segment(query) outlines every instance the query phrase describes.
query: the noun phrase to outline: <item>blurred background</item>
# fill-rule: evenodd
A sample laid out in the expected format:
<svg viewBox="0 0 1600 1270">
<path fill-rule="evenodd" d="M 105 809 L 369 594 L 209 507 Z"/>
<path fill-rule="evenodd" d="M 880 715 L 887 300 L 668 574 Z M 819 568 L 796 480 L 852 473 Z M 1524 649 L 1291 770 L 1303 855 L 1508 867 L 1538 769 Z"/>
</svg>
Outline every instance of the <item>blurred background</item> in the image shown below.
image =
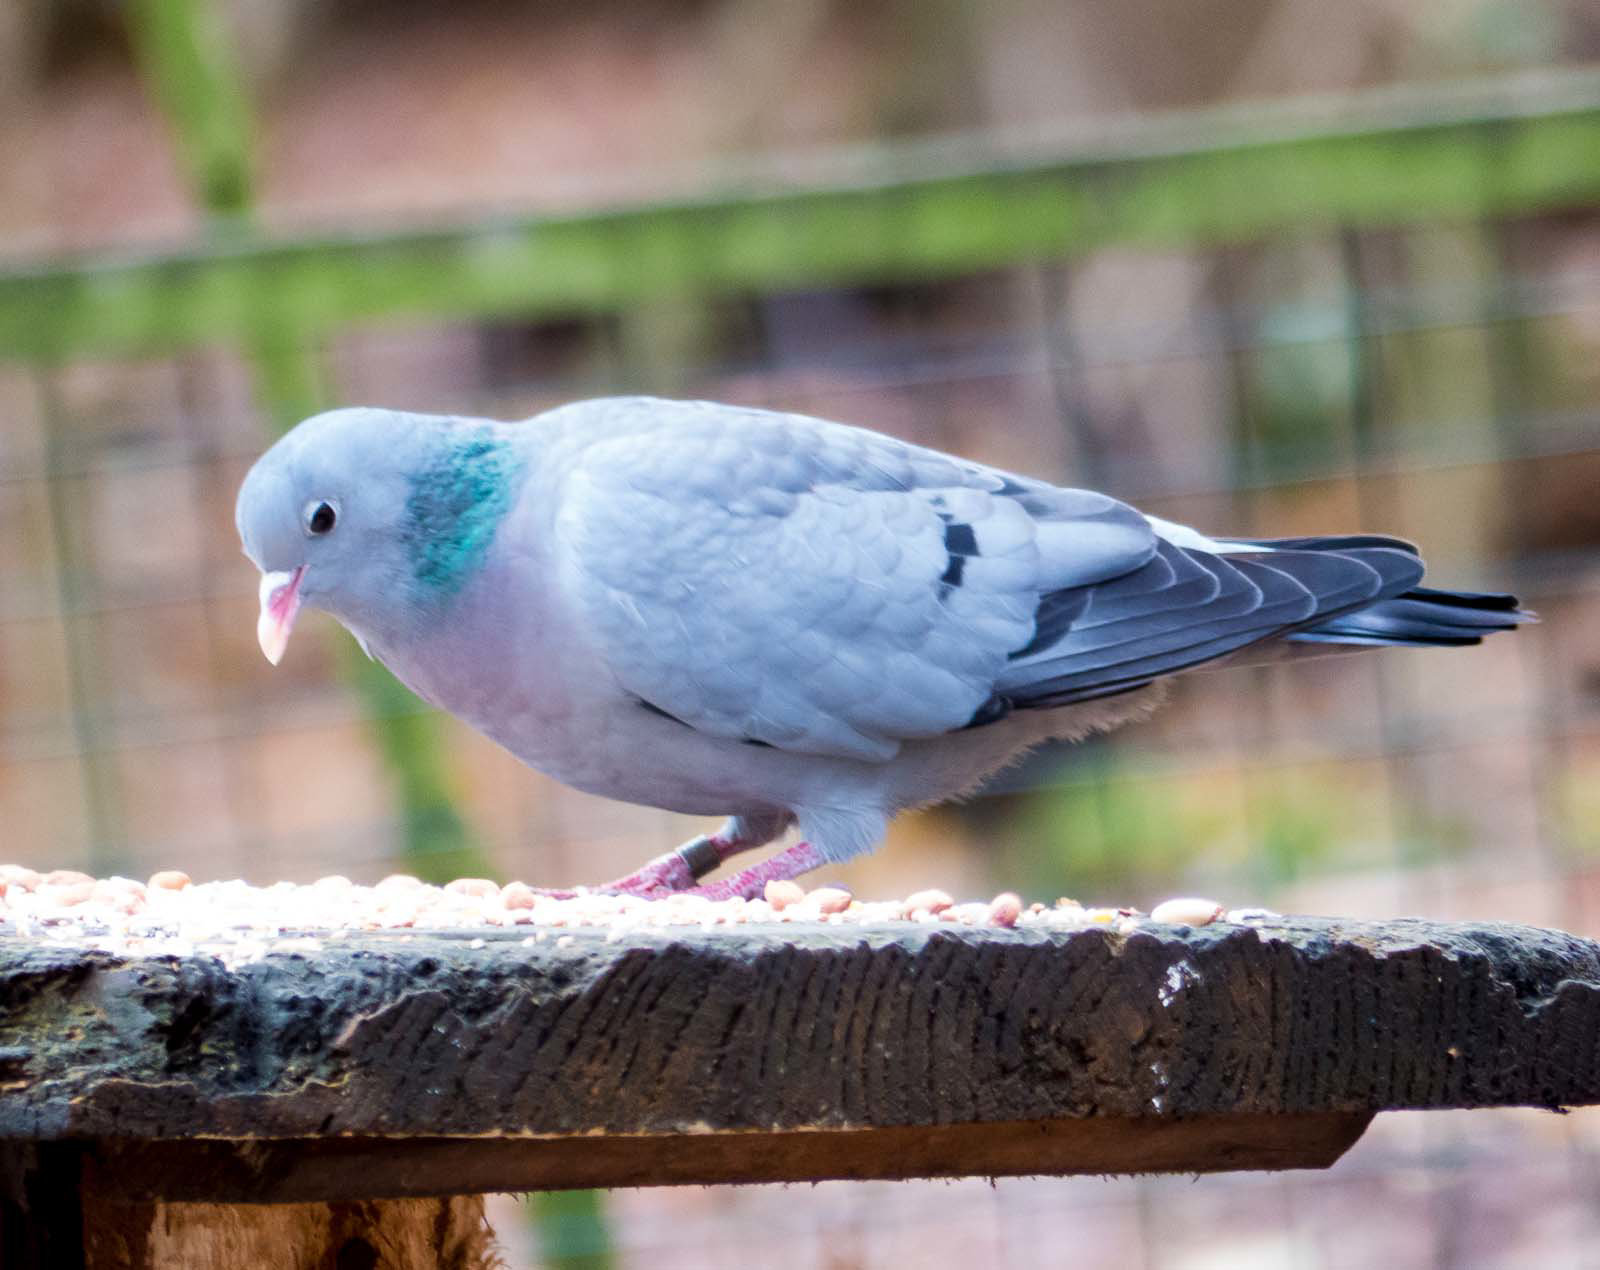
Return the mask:
<svg viewBox="0 0 1600 1270">
<path fill-rule="evenodd" d="M 328 621 L 310 614 L 276 673 L 255 649 L 255 573 L 238 554 L 231 505 L 242 473 L 278 430 L 325 406 L 360 403 L 518 418 L 574 397 L 628 391 L 701 396 L 815 413 L 1126 498 L 1157 515 L 1240 536 L 1384 530 L 1421 541 L 1441 585 L 1516 590 L 1544 622 L 1471 651 L 1408 651 L 1190 676 L 1152 723 L 1034 760 L 970 803 L 900 820 L 882 852 L 833 872 L 862 896 L 923 888 L 1141 905 L 1190 890 L 1284 910 L 1538 922 L 1600 937 L 1600 11 L 1590 0 L 1126 0 L 1116 5 L 1009 0 L 599 0 L 587 5 L 275 0 L 0 0 L 0 859 L 107 874 L 180 867 L 200 879 L 490 875 L 556 886 L 613 877 L 708 826 L 569 792 L 413 701 Z M 1005 1257 L 1157 1267 L 1600 1266 L 1600 1117 L 1480 1112 L 1385 1116 L 1329 1174 L 614 1192 L 504 1201 L 495 1217 L 512 1265 L 879 1267 Z"/>
</svg>

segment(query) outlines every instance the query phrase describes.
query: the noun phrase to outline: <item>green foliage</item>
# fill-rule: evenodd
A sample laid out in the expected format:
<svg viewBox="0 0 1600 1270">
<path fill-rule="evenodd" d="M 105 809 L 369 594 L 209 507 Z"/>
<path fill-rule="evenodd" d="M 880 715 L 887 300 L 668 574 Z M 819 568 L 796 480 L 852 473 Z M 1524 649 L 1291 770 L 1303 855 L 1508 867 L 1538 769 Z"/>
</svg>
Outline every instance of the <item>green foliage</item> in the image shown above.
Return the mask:
<svg viewBox="0 0 1600 1270">
<path fill-rule="evenodd" d="M 1150 772 L 1140 773 L 1120 761 L 1113 751 L 1097 747 L 1094 753 L 1065 760 L 1059 784 L 1043 787 L 1027 802 L 1015 836 L 1018 842 L 1038 844 L 1037 854 L 1023 862 L 1026 891 L 1046 894 L 1066 883 L 1076 897 L 1089 901 L 1114 897 L 1147 880 L 1180 876 L 1190 860 L 1213 851 L 1227 827 L 1227 809 L 1185 797 L 1179 787 Z"/>
<path fill-rule="evenodd" d="M 1256 450 L 1255 480 L 1294 476 L 1308 467 L 1326 466 L 1346 437 L 1351 371 L 1350 332 L 1343 323 L 1329 323 L 1330 309 L 1308 311 L 1304 305 L 1277 307 L 1266 312 L 1259 327 L 1260 352 L 1251 360 L 1248 400 L 1241 405 L 1250 422 L 1250 442 Z"/>
<path fill-rule="evenodd" d="M 552 1270 L 609 1270 L 615 1263 L 605 1211 L 604 1192 L 589 1190 L 538 1192 L 530 1196 L 538 1225 L 541 1263 Z"/>
<path fill-rule="evenodd" d="M 1555 787 L 1551 790 L 1552 802 L 1560 817 L 1562 830 L 1567 841 L 1578 850 L 1590 854 L 1600 854 L 1600 755 L 1590 753 L 1575 755 L 1569 765 L 1562 769 L 1555 778 Z"/>
<path fill-rule="evenodd" d="M 1041 788 L 1026 801 L 1012 840 L 1023 889 L 1043 894 L 1067 891 L 1085 902 L 1117 902 L 1190 883 L 1229 885 L 1261 895 L 1312 875 L 1400 861 L 1415 865 L 1467 845 L 1464 828 L 1426 815 L 1387 783 L 1381 764 L 1332 761 L 1258 768 L 1242 765 L 1230 772 L 1209 764 L 1200 773 L 1124 758 L 1112 747 L 1065 759 L 1056 784 Z"/>
</svg>

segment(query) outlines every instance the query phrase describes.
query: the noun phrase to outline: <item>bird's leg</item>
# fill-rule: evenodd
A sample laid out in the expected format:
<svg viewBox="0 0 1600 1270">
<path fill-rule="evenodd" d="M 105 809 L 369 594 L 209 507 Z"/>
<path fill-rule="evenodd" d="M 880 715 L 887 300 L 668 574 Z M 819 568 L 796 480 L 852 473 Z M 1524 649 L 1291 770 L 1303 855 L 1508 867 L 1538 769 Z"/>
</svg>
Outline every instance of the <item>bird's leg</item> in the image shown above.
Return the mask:
<svg viewBox="0 0 1600 1270">
<path fill-rule="evenodd" d="M 593 888 L 598 893 L 623 894 L 654 898 L 685 890 L 694 886 L 697 879 L 718 867 L 724 860 L 725 841 L 719 835 L 699 835 L 674 850 L 653 858 L 634 872 Z"/>
<path fill-rule="evenodd" d="M 750 899 L 761 897 L 768 881 L 793 879 L 820 866 L 827 858 L 809 842 L 802 841 L 779 852 L 767 859 L 728 878 L 711 883 L 688 888 L 685 893 L 713 900 L 723 900 L 735 897 Z"/>
<path fill-rule="evenodd" d="M 775 813 L 767 816 L 734 816 L 729 818 L 716 835 L 700 835 L 672 851 L 652 859 L 635 872 L 595 888 L 600 893 L 628 894 L 651 898 L 692 889 L 700 879 L 738 853 L 764 845 L 782 834 L 794 818 L 786 813 Z"/>
</svg>

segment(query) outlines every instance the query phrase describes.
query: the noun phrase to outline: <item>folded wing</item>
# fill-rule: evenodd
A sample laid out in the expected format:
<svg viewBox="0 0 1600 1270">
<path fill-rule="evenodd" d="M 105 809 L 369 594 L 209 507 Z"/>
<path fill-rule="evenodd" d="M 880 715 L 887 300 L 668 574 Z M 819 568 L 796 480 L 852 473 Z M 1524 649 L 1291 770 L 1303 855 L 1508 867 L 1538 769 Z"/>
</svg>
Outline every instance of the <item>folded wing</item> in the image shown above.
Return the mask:
<svg viewBox="0 0 1600 1270">
<path fill-rule="evenodd" d="M 869 433 L 804 417 L 706 404 L 629 399 L 611 404 L 604 437 L 583 447 L 564 477 L 556 522 L 563 586 L 620 688 L 646 708 L 712 735 L 804 753 L 884 761 L 904 742 L 994 722 L 1016 709 L 1053 708 L 1120 693 L 1273 637 L 1353 643 L 1466 642 L 1522 619 L 1513 600 L 1419 589 L 1423 565 L 1410 544 L 1378 536 L 1219 543 L 1095 493 L 1051 486 Z"/>
</svg>

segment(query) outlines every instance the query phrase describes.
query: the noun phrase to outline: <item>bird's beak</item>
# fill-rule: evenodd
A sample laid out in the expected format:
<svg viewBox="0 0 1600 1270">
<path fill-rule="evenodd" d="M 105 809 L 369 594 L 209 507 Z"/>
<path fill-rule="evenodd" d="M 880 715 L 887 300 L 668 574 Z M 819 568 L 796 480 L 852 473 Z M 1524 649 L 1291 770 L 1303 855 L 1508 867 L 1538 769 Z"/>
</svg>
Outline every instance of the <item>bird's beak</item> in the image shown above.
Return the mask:
<svg viewBox="0 0 1600 1270">
<path fill-rule="evenodd" d="M 259 587 L 260 607 L 257 629 L 258 642 L 269 663 L 277 665 L 284 654 L 300 604 L 300 589 L 306 566 L 302 565 L 290 572 L 280 571 L 263 573 Z"/>
</svg>

